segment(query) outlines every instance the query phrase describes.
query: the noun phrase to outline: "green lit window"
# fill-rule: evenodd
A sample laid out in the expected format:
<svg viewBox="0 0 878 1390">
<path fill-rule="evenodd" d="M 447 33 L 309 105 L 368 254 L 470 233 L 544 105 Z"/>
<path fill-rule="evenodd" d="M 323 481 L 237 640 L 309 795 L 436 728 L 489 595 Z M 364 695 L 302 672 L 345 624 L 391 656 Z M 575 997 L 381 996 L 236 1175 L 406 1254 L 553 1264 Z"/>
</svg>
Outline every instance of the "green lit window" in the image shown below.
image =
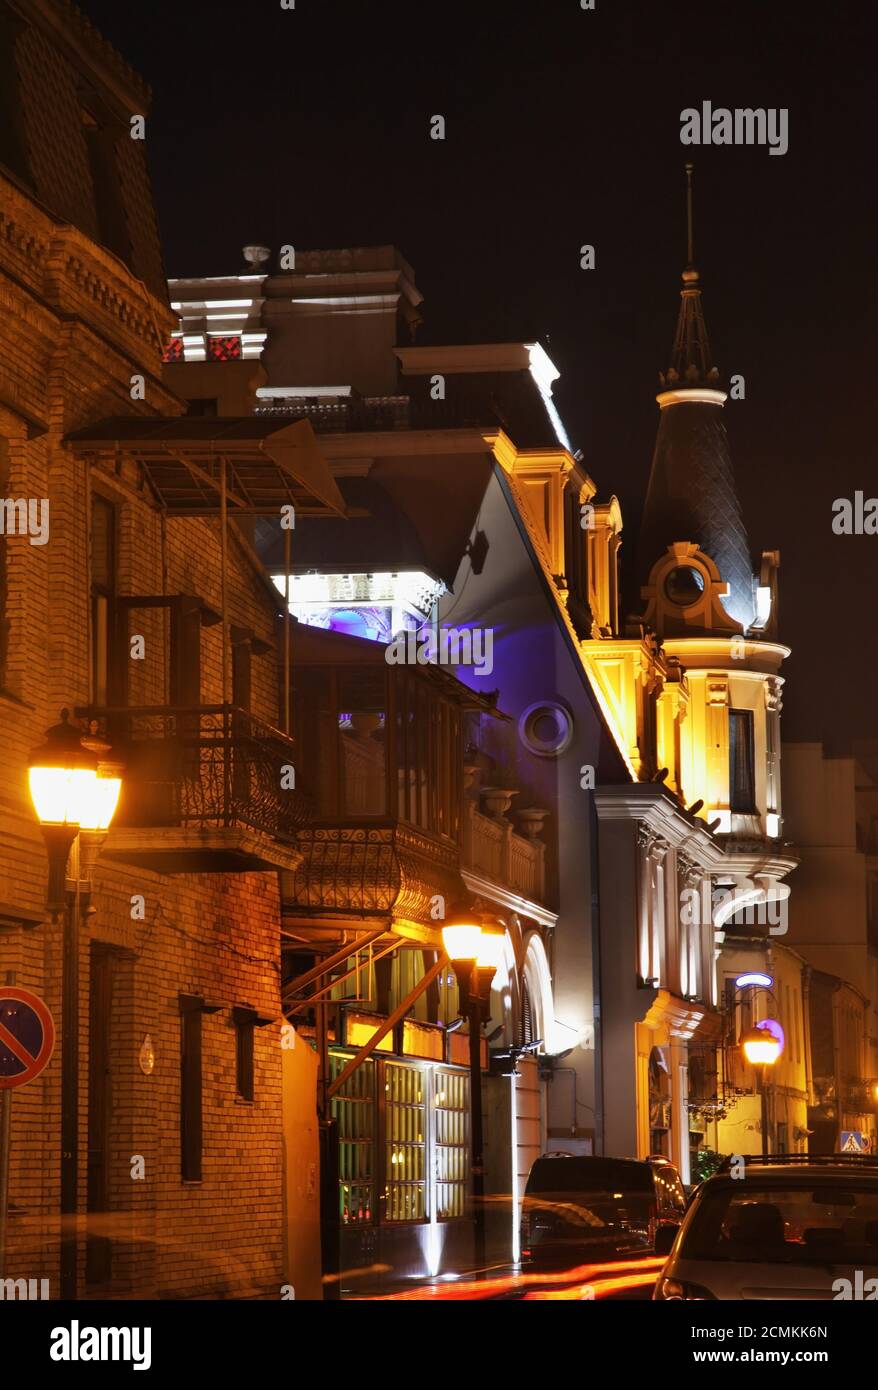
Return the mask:
<svg viewBox="0 0 878 1390">
<path fill-rule="evenodd" d="M 374 1220 L 374 1165 L 375 1063 L 368 1058 L 350 1076 L 341 1090 L 332 1100 L 332 1116 L 337 1121 L 339 1138 L 339 1219 L 343 1225 L 368 1224 Z M 332 1053 L 330 1057 L 330 1076 L 334 1081 L 350 1059 L 347 1055 Z"/>
<path fill-rule="evenodd" d="M 466 1074 L 438 1071 L 433 1076 L 434 1134 L 434 1159 L 436 1183 L 436 1215 L 439 1220 L 464 1216 L 466 1211 L 468 1171 L 468 1091 L 469 1079 Z"/>
<path fill-rule="evenodd" d="M 385 1114 L 385 1161 L 384 1220 L 389 1221 L 421 1221 L 426 1219 L 426 1086 L 428 1078 L 421 1068 L 389 1063 L 384 1064 Z"/>
</svg>

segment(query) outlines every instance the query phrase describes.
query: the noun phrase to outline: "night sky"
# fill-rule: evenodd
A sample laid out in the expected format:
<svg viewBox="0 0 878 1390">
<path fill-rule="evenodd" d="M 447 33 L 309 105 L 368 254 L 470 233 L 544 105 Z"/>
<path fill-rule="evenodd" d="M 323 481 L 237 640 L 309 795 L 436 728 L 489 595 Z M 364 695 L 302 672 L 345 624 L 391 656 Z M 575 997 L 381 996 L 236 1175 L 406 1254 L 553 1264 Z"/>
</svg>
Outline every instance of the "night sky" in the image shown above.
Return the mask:
<svg viewBox="0 0 878 1390">
<path fill-rule="evenodd" d="M 223 274 L 243 269 L 240 247 L 249 241 L 301 249 L 395 243 L 413 266 L 425 303 L 419 342 L 540 339 L 562 372 L 555 399 L 602 495 L 619 494 L 627 524 L 623 557 L 634 558 L 636 525 L 655 438 L 657 374 L 669 358 L 685 256 L 684 161 L 695 162 L 696 255 L 715 360 L 722 373 L 743 373 L 747 397 L 724 410 L 753 551 L 779 547 L 781 636 L 795 651 L 786 666 L 785 737 L 822 738 L 838 753 L 851 737 L 876 737 L 878 537 L 836 537 L 831 529 L 833 499 L 878 492 L 873 436 L 876 289 L 875 12 L 870 4 L 782 0 L 719 4 L 600 0 L 586 13 L 576 0 L 409 0 L 301 0 L 288 12 L 275 0 L 151 0 L 146 4 L 82 0 L 80 6 L 153 86 L 149 152 L 169 275 Z M 789 152 L 772 157 L 765 146 L 684 148 L 680 143 L 680 111 L 706 100 L 717 106 L 789 108 Z M 438 112 L 447 118 L 446 141 L 429 140 L 429 119 Z M 578 267 L 582 243 L 596 246 L 596 270 Z"/>
</svg>

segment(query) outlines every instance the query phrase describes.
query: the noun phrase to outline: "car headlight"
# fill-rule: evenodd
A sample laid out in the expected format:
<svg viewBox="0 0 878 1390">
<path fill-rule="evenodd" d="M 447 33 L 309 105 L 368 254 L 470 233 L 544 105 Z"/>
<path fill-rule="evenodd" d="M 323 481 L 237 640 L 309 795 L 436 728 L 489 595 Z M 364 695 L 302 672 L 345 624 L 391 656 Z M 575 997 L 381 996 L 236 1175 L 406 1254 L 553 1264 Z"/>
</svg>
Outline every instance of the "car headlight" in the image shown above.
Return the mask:
<svg viewBox="0 0 878 1390">
<path fill-rule="evenodd" d="M 692 1301 L 715 1300 L 715 1296 L 704 1287 L 670 1278 L 660 1278 L 657 1283 L 653 1295 L 653 1300 L 676 1301 Z"/>
</svg>

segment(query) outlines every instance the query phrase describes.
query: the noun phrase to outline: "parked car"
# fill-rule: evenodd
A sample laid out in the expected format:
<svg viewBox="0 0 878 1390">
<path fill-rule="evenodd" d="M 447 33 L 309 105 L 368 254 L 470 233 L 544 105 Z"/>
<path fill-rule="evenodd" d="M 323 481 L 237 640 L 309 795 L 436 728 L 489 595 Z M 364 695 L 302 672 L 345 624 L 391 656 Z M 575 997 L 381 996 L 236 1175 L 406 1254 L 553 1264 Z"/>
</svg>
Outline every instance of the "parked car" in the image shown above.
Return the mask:
<svg viewBox="0 0 878 1390">
<path fill-rule="evenodd" d="M 521 1227 L 521 1260 L 526 1264 L 571 1267 L 585 1263 L 630 1259 L 652 1253 L 657 1230 L 670 1221 L 676 1231 L 685 1210 L 685 1195 L 676 1167 L 662 1157 L 641 1160 L 550 1154 L 538 1158 L 531 1167 L 523 1200 Z"/>
<path fill-rule="evenodd" d="M 878 1297 L 878 1164 L 873 1157 L 834 1155 L 779 1155 L 766 1158 L 746 1157 L 741 1175 L 729 1160 L 699 1187 L 676 1235 L 670 1226 L 657 1238 L 657 1253 L 669 1249 L 669 1257 L 652 1293 L 655 1300 L 825 1300 Z"/>
</svg>

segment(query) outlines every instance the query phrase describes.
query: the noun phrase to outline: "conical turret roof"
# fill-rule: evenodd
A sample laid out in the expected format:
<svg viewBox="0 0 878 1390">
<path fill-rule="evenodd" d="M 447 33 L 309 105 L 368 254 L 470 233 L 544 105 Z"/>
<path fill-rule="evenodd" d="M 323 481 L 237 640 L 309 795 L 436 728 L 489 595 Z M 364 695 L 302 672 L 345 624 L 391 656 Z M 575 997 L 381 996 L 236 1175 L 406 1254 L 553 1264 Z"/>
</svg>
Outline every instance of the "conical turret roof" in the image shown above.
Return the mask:
<svg viewBox="0 0 878 1390">
<path fill-rule="evenodd" d="M 659 376 L 662 389 L 658 396 L 661 414 L 643 516 L 638 550 L 640 583 L 646 584 L 653 565 L 675 541 L 692 541 L 713 559 L 730 589 L 724 605 L 729 615 L 747 629 L 755 617 L 754 582 L 748 537 L 736 485 L 722 413 L 725 397 L 718 370 L 713 363 L 703 311 L 700 277 L 692 261 L 691 179 L 688 192 L 689 228 L 689 258 L 683 277 L 680 308 L 669 368 Z"/>
</svg>

